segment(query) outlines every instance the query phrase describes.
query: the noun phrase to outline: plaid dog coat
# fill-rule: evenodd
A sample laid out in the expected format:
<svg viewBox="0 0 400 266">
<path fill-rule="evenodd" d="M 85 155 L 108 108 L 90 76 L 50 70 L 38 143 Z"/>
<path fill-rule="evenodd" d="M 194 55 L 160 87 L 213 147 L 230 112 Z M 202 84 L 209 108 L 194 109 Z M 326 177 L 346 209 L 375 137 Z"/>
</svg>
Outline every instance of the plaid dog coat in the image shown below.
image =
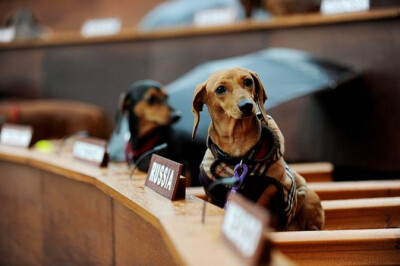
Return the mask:
<svg viewBox="0 0 400 266">
<path fill-rule="evenodd" d="M 278 205 L 276 209 L 281 222 L 280 226 L 284 228 L 290 223 L 296 211 L 297 203 L 295 178 L 287 163 L 283 160 L 284 146 L 284 139 L 282 134 L 272 117 L 268 116 L 268 121 L 262 125 L 261 137 L 258 143 L 243 157 L 232 157 L 226 154 L 215 145 L 209 137 L 207 141 L 207 150 L 200 166 L 200 182 L 203 186 L 207 194 L 215 203 L 221 207 L 225 205 L 228 193 L 232 188 L 225 185 L 215 186 L 210 192 L 208 188 L 214 181 L 219 179 L 233 176 L 235 166 L 241 162 L 241 161 L 248 166 L 248 171 L 241 186 L 237 191 L 255 203 L 269 185 L 275 185 L 278 190 Z"/>
</svg>

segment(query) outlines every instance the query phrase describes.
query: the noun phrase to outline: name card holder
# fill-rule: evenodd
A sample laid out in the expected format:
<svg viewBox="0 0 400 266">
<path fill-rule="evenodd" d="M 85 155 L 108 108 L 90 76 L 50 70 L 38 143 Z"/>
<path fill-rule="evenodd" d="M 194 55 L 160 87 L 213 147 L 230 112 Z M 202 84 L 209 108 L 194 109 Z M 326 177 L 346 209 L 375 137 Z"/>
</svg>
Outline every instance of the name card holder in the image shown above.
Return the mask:
<svg viewBox="0 0 400 266">
<path fill-rule="evenodd" d="M 147 174 L 147 177 L 145 182 L 145 186 L 150 188 L 159 194 L 163 196 L 172 201 L 185 198 L 186 190 L 186 183 L 185 177 L 180 175 L 182 170 L 182 164 L 177 163 L 171 160 L 170 160 L 158 155 L 154 154 L 153 153 Z"/>
<path fill-rule="evenodd" d="M 73 156 L 77 159 L 99 167 L 106 167 L 108 163 L 109 156 L 106 150 L 107 142 L 101 139 L 90 137 L 85 137 L 79 138 L 75 141 L 73 148 Z"/>
<path fill-rule="evenodd" d="M 16 30 L 15 27 L 7 27 L 5 28 L 0 28 L 0 43 L 5 43 L 10 42 L 14 40 L 16 34 Z"/>
<path fill-rule="evenodd" d="M 322 0 L 320 9 L 322 14 L 334 14 L 350 12 L 355 12 L 366 11 L 370 9 L 370 0 Z"/>
<path fill-rule="evenodd" d="M 114 35 L 118 34 L 121 30 L 121 28 L 122 24 L 120 19 L 115 17 L 110 17 L 112 18 L 94 19 L 90 19 L 86 21 L 83 25 L 81 29 L 81 34 L 85 37 L 92 37 L 105 36 Z"/>
<path fill-rule="evenodd" d="M 203 10 L 196 12 L 194 16 L 193 23 L 195 26 L 202 27 L 216 26 L 225 25 L 231 24 L 237 20 L 239 12 L 239 9 L 238 9 L 234 7 L 223 7 L 219 8 L 214 8 Z"/>
<path fill-rule="evenodd" d="M 267 210 L 249 201 L 239 194 L 235 193 L 236 194 L 230 194 L 226 208 L 224 219 L 221 230 L 221 237 L 226 244 L 236 253 L 238 254 L 247 265 L 258 265 L 262 263 L 268 263 L 270 260 L 271 242 L 267 237 L 265 233 L 267 231 L 270 219 L 269 214 Z"/>
<path fill-rule="evenodd" d="M 29 147 L 31 144 L 33 132 L 33 128 L 30 126 L 24 125 L 4 124 L 1 129 L 0 138 L 0 143 L 5 145 L 21 147 Z"/>
</svg>

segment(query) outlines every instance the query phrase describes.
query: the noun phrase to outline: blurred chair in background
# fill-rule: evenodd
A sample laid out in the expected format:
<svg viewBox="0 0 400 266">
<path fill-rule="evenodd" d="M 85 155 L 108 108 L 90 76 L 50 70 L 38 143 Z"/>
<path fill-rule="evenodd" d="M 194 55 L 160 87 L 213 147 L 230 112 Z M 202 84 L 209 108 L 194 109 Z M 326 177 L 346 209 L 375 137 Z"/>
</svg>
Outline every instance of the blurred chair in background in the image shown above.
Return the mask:
<svg viewBox="0 0 400 266">
<path fill-rule="evenodd" d="M 58 139 L 70 136 L 82 131 L 88 131 L 89 136 L 106 139 L 109 137 L 111 130 L 111 124 L 105 112 L 100 107 L 85 103 L 67 100 L 59 100 L 47 99 L 45 100 L 27 100 L 13 101 L 9 100 L 0 102 L 0 116 L 4 123 L 9 123 L 29 125 L 33 127 L 34 131 L 32 142 L 34 143 L 39 140 L 46 139 Z"/>
<path fill-rule="evenodd" d="M 6 18 L 4 27 L 11 28 L 15 31 L 14 40 L 26 40 L 45 37 L 47 35 L 52 31 L 49 28 L 41 24 L 37 16 L 30 10 L 26 8 L 19 8 L 10 14 L 8 18 Z"/>
</svg>

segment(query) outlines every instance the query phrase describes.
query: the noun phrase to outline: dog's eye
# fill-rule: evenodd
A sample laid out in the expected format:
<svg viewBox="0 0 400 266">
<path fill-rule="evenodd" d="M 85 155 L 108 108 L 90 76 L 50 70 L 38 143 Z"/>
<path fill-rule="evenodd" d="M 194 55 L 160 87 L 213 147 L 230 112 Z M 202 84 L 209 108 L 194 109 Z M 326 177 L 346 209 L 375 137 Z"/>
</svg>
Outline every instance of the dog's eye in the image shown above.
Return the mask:
<svg viewBox="0 0 400 266">
<path fill-rule="evenodd" d="M 158 100 L 156 97 L 152 96 L 148 98 L 147 101 L 149 104 L 155 104 Z"/>
<path fill-rule="evenodd" d="M 226 91 L 226 87 L 221 85 L 222 86 L 218 86 L 215 91 L 216 94 L 221 95 L 225 93 Z"/>
<path fill-rule="evenodd" d="M 246 78 L 244 81 L 244 86 L 247 87 L 252 87 L 253 85 L 253 80 L 249 78 Z"/>
</svg>

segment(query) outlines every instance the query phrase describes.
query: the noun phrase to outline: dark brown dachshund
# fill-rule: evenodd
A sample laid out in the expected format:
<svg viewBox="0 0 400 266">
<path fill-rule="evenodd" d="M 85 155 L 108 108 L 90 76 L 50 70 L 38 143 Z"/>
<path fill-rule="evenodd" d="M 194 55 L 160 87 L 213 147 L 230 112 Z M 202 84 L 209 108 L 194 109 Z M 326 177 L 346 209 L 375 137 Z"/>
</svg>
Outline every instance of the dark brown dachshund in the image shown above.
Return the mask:
<svg viewBox="0 0 400 266">
<path fill-rule="evenodd" d="M 162 144 L 168 144 L 167 148 L 156 153 L 162 156 L 177 162 L 183 164 L 183 174 L 187 179 L 188 184 L 191 184 L 191 176 L 198 176 L 198 169 L 199 159 L 193 157 L 193 144 L 190 138 L 186 133 L 173 128 L 172 125 L 179 120 L 180 116 L 178 112 L 168 104 L 168 96 L 161 84 L 153 80 L 142 80 L 132 84 L 128 92 L 121 95 L 121 99 L 120 106 L 122 113 L 128 117 L 129 124 L 130 138 L 126 146 L 125 152 L 127 162 L 135 164 L 142 172 L 147 172 L 150 162 L 151 156 L 148 152 Z"/>
<path fill-rule="evenodd" d="M 171 134 L 171 130 L 170 126 L 180 118 L 180 117 L 174 109 L 167 104 L 167 94 L 162 88 L 161 84 L 152 80 L 143 80 L 132 84 L 130 91 L 121 95 L 121 111 L 127 115 L 129 122 L 130 138 L 126 148 L 127 162 L 136 164 L 138 158 L 150 150 L 159 145 L 165 143 L 169 144 L 168 150 L 163 155 L 173 160 L 177 160 L 177 155 L 170 142 Z M 150 156 L 142 161 L 136 166 L 142 171 L 146 172 L 150 162 Z"/>
<path fill-rule="evenodd" d="M 221 207 L 225 205 L 228 192 L 232 191 L 239 192 L 249 199 L 270 209 L 273 216 L 273 226 L 279 230 L 315 230 L 322 229 L 324 222 L 324 212 L 316 193 L 308 189 L 304 178 L 290 169 L 283 159 L 284 149 L 284 139 L 274 120 L 265 113 L 264 104 L 267 98 L 264 88 L 256 73 L 242 68 L 233 68 L 214 73 L 203 83 L 198 85 L 194 93 L 193 102 L 194 124 L 192 138 L 195 136 L 203 105 L 207 105 L 211 120 L 208 132 L 207 149 L 200 168 L 200 181 L 204 187 L 206 192 L 213 202 Z M 214 186 L 216 180 L 220 181 L 236 175 L 237 182 L 233 185 L 226 185 Z"/>
</svg>

